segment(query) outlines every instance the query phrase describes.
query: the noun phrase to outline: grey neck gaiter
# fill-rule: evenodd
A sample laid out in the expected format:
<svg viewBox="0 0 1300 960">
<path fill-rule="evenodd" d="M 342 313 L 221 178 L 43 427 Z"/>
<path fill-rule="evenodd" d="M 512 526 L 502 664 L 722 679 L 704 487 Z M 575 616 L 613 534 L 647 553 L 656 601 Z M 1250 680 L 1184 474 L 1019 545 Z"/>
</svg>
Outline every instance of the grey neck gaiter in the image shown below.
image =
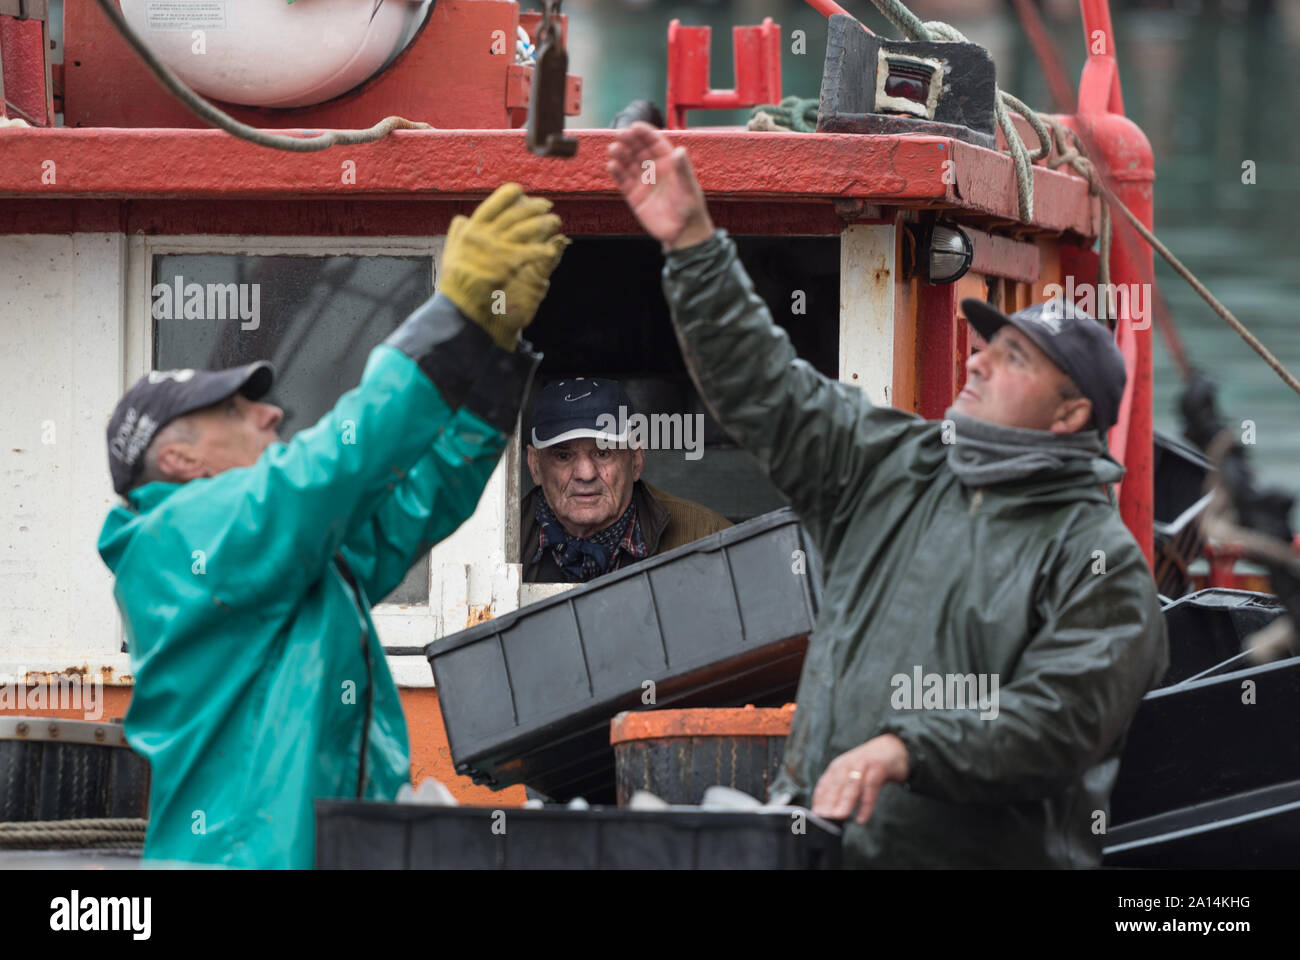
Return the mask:
<svg viewBox="0 0 1300 960">
<path fill-rule="evenodd" d="M 1104 456 L 1108 452 L 1101 434 L 1093 429 L 1071 434 L 1056 434 L 1049 431 L 1003 426 L 964 415 L 949 407 L 944 416 L 955 425 L 954 442 L 949 445 L 947 456 L 949 466 L 963 483 L 973 488 L 1023 479 L 1038 472 L 1056 470 L 1075 460 L 1090 460 Z"/>
</svg>

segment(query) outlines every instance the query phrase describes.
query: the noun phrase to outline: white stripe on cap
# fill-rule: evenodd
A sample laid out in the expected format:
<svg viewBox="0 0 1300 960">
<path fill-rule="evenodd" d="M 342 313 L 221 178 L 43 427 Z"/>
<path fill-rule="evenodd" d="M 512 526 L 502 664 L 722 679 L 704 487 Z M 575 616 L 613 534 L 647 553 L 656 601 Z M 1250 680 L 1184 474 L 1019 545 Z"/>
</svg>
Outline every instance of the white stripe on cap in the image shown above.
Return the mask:
<svg viewBox="0 0 1300 960">
<path fill-rule="evenodd" d="M 579 428 L 565 432 L 545 441 L 540 440 L 535 427 L 532 431 L 532 444 L 535 449 L 543 449 L 569 440 L 581 438 L 606 439 L 621 444 L 627 444 L 627 434 L 626 430 L 621 434 L 615 434 L 590 428 Z"/>
</svg>

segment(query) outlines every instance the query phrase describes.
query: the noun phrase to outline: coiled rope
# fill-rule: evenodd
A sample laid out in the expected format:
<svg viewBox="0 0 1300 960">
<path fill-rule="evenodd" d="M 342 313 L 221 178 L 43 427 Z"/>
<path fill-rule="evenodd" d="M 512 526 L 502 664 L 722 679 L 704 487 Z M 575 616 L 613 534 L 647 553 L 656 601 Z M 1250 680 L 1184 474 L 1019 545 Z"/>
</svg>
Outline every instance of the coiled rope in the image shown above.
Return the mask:
<svg viewBox="0 0 1300 960">
<path fill-rule="evenodd" d="M 0 849 L 138 849 L 143 848 L 148 820 L 125 818 L 118 819 L 103 818 L 99 819 L 77 819 L 50 821 L 0 822 Z"/>
</svg>

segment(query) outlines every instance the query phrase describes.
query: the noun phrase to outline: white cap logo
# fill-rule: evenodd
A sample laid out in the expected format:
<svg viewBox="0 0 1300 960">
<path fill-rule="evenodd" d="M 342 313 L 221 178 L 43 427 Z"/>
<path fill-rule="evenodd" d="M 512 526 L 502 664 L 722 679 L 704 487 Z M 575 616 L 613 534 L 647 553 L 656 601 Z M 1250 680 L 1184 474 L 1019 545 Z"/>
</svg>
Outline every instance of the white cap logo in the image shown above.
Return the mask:
<svg viewBox="0 0 1300 960">
<path fill-rule="evenodd" d="M 572 396 L 566 392 L 564 399 L 567 402 L 575 402 L 578 400 L 591 396 L 594 391 L 590 391 L 576 396 Z M 590 381 L 592 385 L 598 387 L 598 382 L 593 380 L 594 381 Z M 585 378 L 575 378 L 579 381 L 585 381 Z M 561 381 L 560 385 L 563 386 L 567 381 Z"/>
<path fill-rule="evenodd" d="M 1054 336 L 1061 332 L 1061 318 L 1057 316 L 1052 301 L 1048 301 L 1042 309 L 1030 314 L 1029 319 L 1043 327 Z"/>
<path fill-rule="evenodd" d="M 128 466 L 133 466 L 142 451 L 148 446 L 159 426 L 158 422 L 146 414 L 142 414 L 134 407 L 130 407 L 127 411 L 119 427 L 116 435 L 110 443 L 110 452 Z"/>
<path fill-rule="evenodd" d="M 195 371 L 189 367 L 184 369 L 163 371 L 150 371 L 148 374 L 148 381 L 152 384 L 157 384 L 167 380 L 172 380 L 178 383 L 183 383 L 189 380 L 193 377 Z"/>
</svg>

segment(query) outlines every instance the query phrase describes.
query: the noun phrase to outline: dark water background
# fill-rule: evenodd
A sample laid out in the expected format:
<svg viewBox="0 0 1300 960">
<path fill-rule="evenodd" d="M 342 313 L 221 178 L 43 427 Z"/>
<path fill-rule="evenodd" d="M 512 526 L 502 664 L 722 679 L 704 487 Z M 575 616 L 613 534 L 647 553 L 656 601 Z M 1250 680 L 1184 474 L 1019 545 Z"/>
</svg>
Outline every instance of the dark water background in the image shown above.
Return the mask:
<svg viewBox="0 0 1300 960">
<path fill-rule="evenodd" d="M 1300 377 L 1300 257 L 1295 248 L 1300 209 L 1300 0 L 1281 0 L 1268 11 L 1247 4 L 1183 2 L 1156 9 L 1115 9 L 1114 19 L 1126 111 L 1151 139 L 1156 161 L 1156 231 L 1166 244 L 1295 373 Z M 783 27 L 783 94 L 817 97 L 827 34 L 824 18 L 804 3 L 748 0 L 688 5 L 661 1 L 632 5 L 614 0 L 569 0 L 571 70 L 584 78 L 584 113 L 569 124 L 576 127 L 604 126 L 631 99 L 643 97 L 664 105 L 667 23 L 676 16 L 685 24 L 713 26 L 712 87 L 732 86 L 731 25 L 757 24 L 770 15 Z M 1257 469 L 1265 480 L 1300 492 L 1300 399 L 1157 257 L 1157 277 L 1192 357 L 1221 383 L 1221 407 L 1230 421 L 1255 421 Z M 997 64 L 999 84 L 1039 110 L 1050 109 L 1049 93 L 1026 37 L 1010 7 L 980 0 L 967 5 L 945 4 L 980 16 L 948 19 L 969 38 L 988 47 Z M 1175 406 L 1179 380 L 1163 343 L 1155 351 L 1156 429 L 1178 434 Z M 1076 5 L 1060 4 L 1070 15 L 1047 24 L 1073 83 L 1077 83 L 1086 50 Z M 866 0 L 842 4 L 878 33 L 899 36 Z M 693 114 L 691 122 L 709 125 L 744 122 L 746 112 Z M 807 54 L 792 55 L 790 37 L 797 28 L 807 32 Z M 1255 161 L 1256 184 L 1242 184 L 1242 163 Z M 927 19 L 939 12 L 918 1 L 911 8 Z"/>
</svg>

